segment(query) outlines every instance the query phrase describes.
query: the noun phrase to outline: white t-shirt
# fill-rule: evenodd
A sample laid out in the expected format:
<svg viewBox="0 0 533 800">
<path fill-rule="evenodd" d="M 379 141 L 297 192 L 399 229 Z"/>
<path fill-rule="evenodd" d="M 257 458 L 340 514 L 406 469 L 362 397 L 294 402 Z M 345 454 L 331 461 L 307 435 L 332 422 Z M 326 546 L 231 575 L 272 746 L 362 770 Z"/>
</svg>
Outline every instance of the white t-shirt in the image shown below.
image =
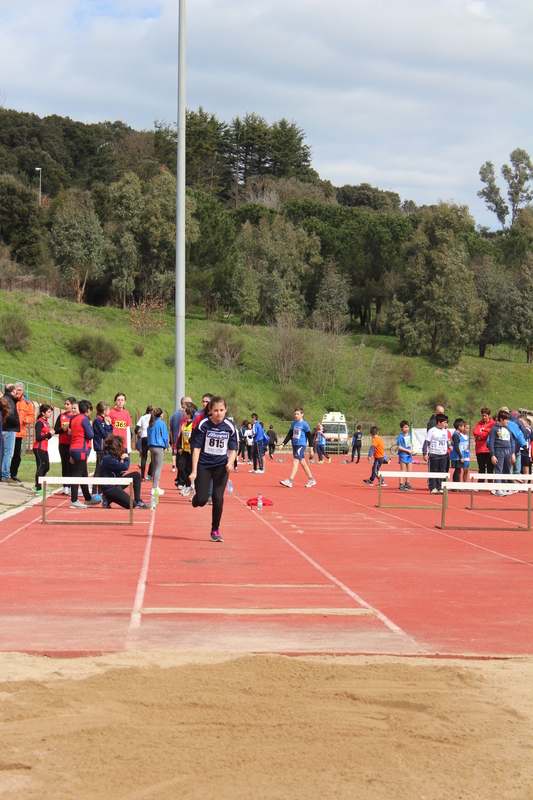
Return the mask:
<svg viewBox="0 0 533 800">
<path fill-rule="evenodd" d="M 148 430 L 151 414 L 145 414 L 138 419 L 137 425 L 139 428 L 139 435 L 143 438 L 147 438 L 147 428 Z"/>
<path fill-rule="evenodd" d="M 251 447 L 253 443 L 253 430 L 249 429 L 247 429 L 244 433 L 244 437 L 246 440 L 246 444 Z"/>
<path fill-rule="evenodd" d="M 442 428 L 432 427 L 426 434 L 425 441 L 429 443 L 429 450 L 431 455 L 446 455 L 448 450 L 448 434 L 446 428 Z"/>
</svg>

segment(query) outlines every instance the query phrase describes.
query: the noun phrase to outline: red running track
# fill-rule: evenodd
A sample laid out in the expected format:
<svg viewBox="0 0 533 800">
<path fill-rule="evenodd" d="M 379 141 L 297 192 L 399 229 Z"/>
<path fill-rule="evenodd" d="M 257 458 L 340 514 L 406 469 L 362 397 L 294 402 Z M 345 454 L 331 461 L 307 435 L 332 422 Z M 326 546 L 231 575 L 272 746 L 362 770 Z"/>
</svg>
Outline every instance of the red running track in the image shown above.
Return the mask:
<svg viewBox="0 0 533 800">
<path fill-rule="evenodd" d="M 384 502 L 427 504 L 427 509 L 376 509 L 377 489 L 363 485 L 369 462 L 346 466 L 337 459 L 328 465 L 312 466 L 318 485 L 306 490 L 301 472 L 292 490 L 279 486 L 279 479 L 288 476 L 291 463 L 268 462 L 266 475 L 250 475 L 246 465 L 233 478 L 235 495 L 226 497 L 222 528 L 224 544 L 210 542 L 210 508 L 196 509 L 175 491 L 170 466 L 164 468 L 162 485 L 166 491 L 155 513 L 135 511 L 133 528 L 112 525 L 127 512 L 97 508 L 71 512 L 67 499 L 59 495 L 48 501 L 50 519 L 88 519 L 110 522 L 102 526 L 41 526 L 39 504 L 0 522 L 0 650 L 62 655 L 139 650 L 224 650 L 233 652 L 443 654 L 484 657 L 533 653 L 533 533 L 529 531 L 487 531 L 483 526 L 524 524 L 525 513 L 509 510 L 526 502 L 523 495 L 501 498 L 484 495 L 493 511 L 465 511 L 466 496 L 452 495 L 449 523 L 480 526 L 474 531 L 439 531 L 440 511 L 421 480 L 415 494 L 400 493 L 393 478 L 384 492 Z M 273 507 L 251 512 L 244 502 L 259 491 L 274 501 Z"/>
</svg>

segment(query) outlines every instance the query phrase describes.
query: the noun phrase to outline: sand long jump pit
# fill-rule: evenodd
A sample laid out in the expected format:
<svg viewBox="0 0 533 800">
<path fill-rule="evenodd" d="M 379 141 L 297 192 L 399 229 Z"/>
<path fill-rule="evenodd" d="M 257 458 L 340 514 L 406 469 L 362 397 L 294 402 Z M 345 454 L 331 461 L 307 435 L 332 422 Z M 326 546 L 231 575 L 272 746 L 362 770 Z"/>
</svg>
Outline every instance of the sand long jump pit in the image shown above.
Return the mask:
<svg viewBox="0 0 533 800">
<path fill-rule="evenodd" d="M 371 657 L 301 657 L 166 653 L 128 653 L 76 659 L 55 659 L 11 653 L 0 653 L 0 800 L 108 800 L 138 800 L 146 798 L 402 798 L 507 798 L 529 800 L 533 797 L 533 658 L 478 660 Z"/>
</svg>

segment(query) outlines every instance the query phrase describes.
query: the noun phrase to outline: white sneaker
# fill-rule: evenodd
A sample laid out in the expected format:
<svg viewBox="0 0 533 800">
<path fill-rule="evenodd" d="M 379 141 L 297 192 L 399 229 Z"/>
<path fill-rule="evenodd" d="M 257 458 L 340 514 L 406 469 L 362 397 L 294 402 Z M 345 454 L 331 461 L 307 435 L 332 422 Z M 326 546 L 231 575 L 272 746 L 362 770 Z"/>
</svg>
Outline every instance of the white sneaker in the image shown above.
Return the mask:
<svg viewBox="0 0 533 800">
<path fill-rule="evenodd" d="M 256 471 L 258 474 L 263 474 L 267 471 L 264 468 Z"/>
<path fill-rule="evenodd" d="M 164 495 L 164 490 L 160 488 L 156 488 L 158 489 L 152 489 L 151 491 L 151 495 L 154 495 L 156 491 L 158 492 L 160 496 Z"/>
<path fill-rule="evenodd" d="M 280 480 L 280 484 L 287 487 L 288 488 L 292 488 L 292 480 L 289 478 L 290 479 Z"/>
<path fill-rule="evenodd" d="M 255 470 L 253 470 L 255 469 L 249 470 L 249 473 L 251 474 L 255 474 L 260 471 L 259 470 Z"/>
<path fill-rule="evenodd" d="M 71 494 L 71 490 L 68 488 L 63 488 L 62 493 L 62 495 L 70 496 Z"/>
<path fill-rule="evenodd" d="M 87 506 L 83 503 L 80 501 L 78 500 L 73 503 L 73 502 L 70 503 L 69 508 L 77 508 L 81 509 L 82 508 L 86 508 Z"/>
<path fill-rule="evenodd" d="M 316 480 L 312 478 L 309 480 L 305 486 L 305 488 L 310 488 L 316 485 Z"/>
</svg>

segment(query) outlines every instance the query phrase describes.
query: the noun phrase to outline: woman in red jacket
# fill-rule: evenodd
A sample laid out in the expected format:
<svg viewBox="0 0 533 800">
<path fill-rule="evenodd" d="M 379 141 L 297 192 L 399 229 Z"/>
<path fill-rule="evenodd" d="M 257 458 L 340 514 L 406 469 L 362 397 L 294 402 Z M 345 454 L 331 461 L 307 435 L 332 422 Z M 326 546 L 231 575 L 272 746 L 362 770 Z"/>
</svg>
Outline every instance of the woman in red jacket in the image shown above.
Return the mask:
<svg viewBox="0 0 533 800">
<path fill-rule="evenodd" d="M 487 444 L 488 437 L 495 422 L 491 417 L 490 409 L 485 407 L 481 409 L 481 419 L 474 428 L 473 433 L 475 441 L 475 446 L 476 458 L 478 465 L 478 472 L 481 474 L 493 474 L 494 469 Z M 484 481 L 479 482 L 484 484 Z"/>
</svg>

